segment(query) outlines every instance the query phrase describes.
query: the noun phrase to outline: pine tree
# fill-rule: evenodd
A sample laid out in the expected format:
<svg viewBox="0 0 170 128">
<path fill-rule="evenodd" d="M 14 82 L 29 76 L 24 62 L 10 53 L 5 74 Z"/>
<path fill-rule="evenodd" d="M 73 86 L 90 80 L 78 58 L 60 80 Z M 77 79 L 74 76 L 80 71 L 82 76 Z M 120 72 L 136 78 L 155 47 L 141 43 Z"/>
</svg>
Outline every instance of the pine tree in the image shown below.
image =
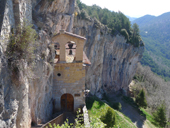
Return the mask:
<svg viewBox="0 0 170 128">
<path fill-rule="evenodd" d="M 142 89 L 139 93 L 137 97 L 136 98 L 136 103 L 141 107 L 146 108 L 147 107 L 147 103 L 144 90 Z"/>
<path fill-rule="evenodd" d="M 131 39 L 131 43 L 135 45 L 134 46 L 138 47 L 139 45 L 140 39 L 141 41 L 140 34 L 140 33 L 138 25 L 135 23 L 134 23 L 132 27 L 133 31 L 132 38 Z"/>
<path fill-rule="evenodd" d="M 165 127 L 166 125 L 166 120 L 167 122 L 166 118 L 166 114 L 165 105 L 162 104 L 160 107 L 159 106 L 154 114 L 153 112 L 153 115 L 155 123 L 161 127 Z"/>
</svg>

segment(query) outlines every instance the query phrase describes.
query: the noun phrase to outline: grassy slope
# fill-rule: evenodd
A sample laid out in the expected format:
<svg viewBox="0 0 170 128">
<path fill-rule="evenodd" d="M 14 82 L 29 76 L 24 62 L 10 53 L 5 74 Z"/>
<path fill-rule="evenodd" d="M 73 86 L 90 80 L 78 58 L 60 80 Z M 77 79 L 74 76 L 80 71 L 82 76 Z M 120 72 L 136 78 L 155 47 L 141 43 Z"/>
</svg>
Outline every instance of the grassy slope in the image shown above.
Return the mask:
<svg viewBox="0 0 170 128">
<path fill-rule="evenodd" d="M 102 121 L 100 119 L 101 116 L 106 113 L 107 108 L 110 107 L 109 105 L 103 102 L 96 97 L 91 97 L 86 99 L 86 105 L 90 116 L 91 122 L 91 124 L 94 124 L 98 122 L 102 123 Z M 114 109 L 116 116 L 116 126 L 113 127 L 116 128 L 136 128 L 136 127 L 131 120 L 131 119 L 126 116 L 121 112 L 118 111 Z M 139 112 L 141 116 L 145 116 L 146 118 L 146 120 L 144 124 L 146 128 L 155 128 L 157 127 L 150 122 L 154 122 L 153 119 L 152 115 L 149 114 L 145 109 L 141 108 Z M 132 100 L 128 100 L 131 98 L 126 97 L 128 98 L 123 98 L 124 101 L 136 109 L 136 104 L 134 104 L 134 100 L 132 103 Z"/>
<path fill-rule="evenodd" d="M 92 118 L 91 123 L 91 124 L 95 124 L 97 122 L 101 122 L 100 117 L 105 114 L 107 109 L 110 106 L 105 103 L 99 100 L 98 98 L 94 97 L 89 97 L 91 98 L 87 98 L 86 101 L 86 105 L 89 112 L 90 117 Z M 118 111 L 114 110 L 116 115 L 116 126 L 114 127 L 125 128 L 136 128 L 136 127 L 129 118 L 125 116 L 125 115 Z"/>
</svg>

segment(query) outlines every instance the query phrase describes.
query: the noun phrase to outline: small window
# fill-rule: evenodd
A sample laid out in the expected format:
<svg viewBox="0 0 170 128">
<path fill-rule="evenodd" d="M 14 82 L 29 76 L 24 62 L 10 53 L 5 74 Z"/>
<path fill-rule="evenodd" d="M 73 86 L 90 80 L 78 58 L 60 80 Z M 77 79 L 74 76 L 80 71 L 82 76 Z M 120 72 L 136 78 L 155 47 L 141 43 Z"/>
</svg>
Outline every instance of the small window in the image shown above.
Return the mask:
<svg viewBox="0 0 170 128">
<path fill-rule="evenodd" d="M 59 73 L 56 75 L 61 76 L 61 74 Z"/>
<path fill-rule="evenodd" d="M 80 94 L 74 94 L 75 97 L 80 97 Z"/>
</svg>

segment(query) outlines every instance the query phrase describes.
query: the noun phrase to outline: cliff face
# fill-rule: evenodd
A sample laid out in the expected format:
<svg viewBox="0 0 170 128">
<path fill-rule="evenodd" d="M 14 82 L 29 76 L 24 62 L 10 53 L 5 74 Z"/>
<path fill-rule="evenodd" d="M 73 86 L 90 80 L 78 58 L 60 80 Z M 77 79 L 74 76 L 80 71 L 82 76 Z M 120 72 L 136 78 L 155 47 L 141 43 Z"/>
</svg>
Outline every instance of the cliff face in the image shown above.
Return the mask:
<svg viewBox="0 0 170 128">
<path fill-rule="evenodd" d="M 53 110 L 52 101 L 52 95 L 53 65 L 51 62 L 54 55 L 52 52 L 50 45 L 52 43 L 51 40 L 52 35 L 56 33 L 61 29 L 71 30 L 73 21 L 74 14 L 74 10 L 75 0 L 68 0 L 64 1 L 62 0 L 58 0 L 51 2 L 48 0 L 36 0 L 38 1 L 24 0 L 19 1 L 15 0 L 8 0 L 1 3 L 6 7 L 1 11 L 3 19 L 1 24 L 0 45 L 0 95 L 0 126 L 5 127 L 16 128 L 30 128 L 31 124 L 39 124 L 44 123 L 51 119 Z M 27 23 L 32 22 L 39 36 L 39 40 L 37 40 L 38 46 L 36 49 L 35 58 L 31 64 L 25 60 L 21 60 L 17 63 L 18 64 L 18 70 L 17 74 L 11 70 L 8 59 L 7 59 L 5 54 L 12 29 L 15 29 L 15 26 L 22 25 L 23 21 Z"/>
<path fill-rule="evenodd" d="M 0 0 L 5 6 L 0 18 L 3 16 L 3 19 L 0 23 L 0 96 L 0 126 L 14 128 L 28 128 L 31 126 L 31 122 L 36 124 L 40 123 L 44 123 L 51 119 L 53 107 L 52 102 L 52 93 L 53 65 L 50 61 L 53 59 L 54 55 L 50 46 L 53 35 L 57 33 L 61 28 L 71 32 L 84 36 L 87 38 L 84 49 L 88 57 L 92 64 L 90 67 L 87 67 L 86 76 L 86 85 L 91 91 L 91 93 L 101 97 L 104 92 L 116 91 L 122 88 L 126 90 L 136 70 L 137 62 L 141 59 L 144 47 L 136 48 L 129 44 L 127 44 L 125 38 L 120 35 L 111 36 L 108 31 L 108 28 L 102 25 L 94 19 L 82 19 L 78 16 L 74 16 L 75 11 L 78 11 L 75 5 L 75 0 L 56 0 L 52 1 L 48 0 L 8 0 L 4 1 Z M 39 36 L 39 39 L 37 40 L 38 46 L 35 53 L 35 58 L 31 64 L 25 60 L 20 60 L 19 63 L 17 72 L 13 72 L 10 68 L 9 61 L 6 57 L 5 54 L 9 39 L 9 34 L 15 26 L 22 24 L 24 20 L 34 23 L 34 28 Z"/>
<path fill-rule="evenodd" d="M 129 83 L 130 83 L 135 73 L 137 67 L 137 63 L 141 60 L 143 52 L 144 52 L 144 47 L 135 47 L 130 44 L 126 43 L 126 39 L 122 36 L 118 34 L 113 36 L 110 35 L 107 27 L 100 24 L 97 20 L 91 19 L 82 19 L 77 16 L 75 19 L 73 31 L 74 33 L 79 34 L 86 37 L 87 39 L 84 49 L 86 53 L 92 64 L 91 66 L 87 68 L 86 83 L 87 88 L 90 89 L 91 94 L 96 94 L 97 96 L 102 97 L 102 94 L 105 93 L 117 91 L 121 89 L 125 91 L 127 91 Z M 142 43 L 144 42 L 139 42 Z"/>
<path fill-rule="evenodd" d="M 51 93 L 52 79 L 52 66 L 50 62 L 53 55 L 50 51 L 49 45 L 51 42 L 49 35 L 45 31 L 41 30 L 37 31 L 39 38 L 37 42 L 39 47 L 36 48 L 35 58 L 31 64 L 25 60 L 20 60 L 16 62 L 17 66 L 17 70 L 18 71 L 14 72 L 9 64 L 10 61 L 6 58 L 6 54 L 5 54 L 8 43 L 9 37 L 9 33 L 11 33 L 12 28 L 14 29 L 16 25 L 22 24 L 24 20 L 31 22 L 32 20 L 32 4 L 30 0 L 24 1 L 17 1 L 7 0 L 6 3 L 4 13 L 3 21 L 0 38 L 0 93 L 1 91 L 0 98 L 0 126 L 5 127 L 16 128 L 31 128 L 31 123 L 42 123 L 46 122 L 51 119 L 52 111 Z M 41 57 L 42 54 L 46 54 L 44 58 Z"/>
</svg>

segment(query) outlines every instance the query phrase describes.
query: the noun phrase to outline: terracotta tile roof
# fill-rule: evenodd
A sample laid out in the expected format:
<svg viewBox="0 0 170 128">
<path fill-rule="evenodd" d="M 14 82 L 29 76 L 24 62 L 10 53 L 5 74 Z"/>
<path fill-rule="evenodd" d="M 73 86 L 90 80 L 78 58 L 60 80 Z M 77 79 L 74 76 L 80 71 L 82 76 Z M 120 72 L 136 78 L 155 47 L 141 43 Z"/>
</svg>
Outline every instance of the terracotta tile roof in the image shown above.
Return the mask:
<svg viewBox="0 0 170 128">
<path fill-rule="evenodd" d="M 79 35 L 68 32 L 67 32 L 64 30 L 59 30 L 61 31 L 54 36 L 56 36 L 62 34 L 70 35 L 71 36 L 81 39 L 86 40 L 86 38 Z"/>
<path fill-rule="evenodd" d="M 81 39 L 86 40 L 86 38 L 79 35 L 67 32 L 65 32 L 65 34 L 76 37 Z"/>
</svg>

